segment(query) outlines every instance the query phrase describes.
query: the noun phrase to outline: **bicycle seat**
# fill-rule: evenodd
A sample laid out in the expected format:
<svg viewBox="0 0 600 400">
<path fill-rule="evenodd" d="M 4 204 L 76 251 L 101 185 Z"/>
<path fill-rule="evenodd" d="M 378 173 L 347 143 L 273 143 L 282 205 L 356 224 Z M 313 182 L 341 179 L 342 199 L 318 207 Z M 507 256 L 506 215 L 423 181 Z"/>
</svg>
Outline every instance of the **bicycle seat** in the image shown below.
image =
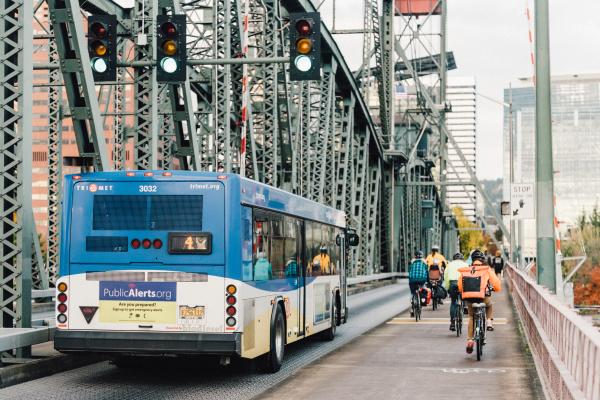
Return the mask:
<svg viewBox="0 0 600 400">
<path fill-rule="evenodd" d="M 474 308 L 483 308 L 488 306 L 484 303 L 475 303 L 471 306 Z"/>
</svg>

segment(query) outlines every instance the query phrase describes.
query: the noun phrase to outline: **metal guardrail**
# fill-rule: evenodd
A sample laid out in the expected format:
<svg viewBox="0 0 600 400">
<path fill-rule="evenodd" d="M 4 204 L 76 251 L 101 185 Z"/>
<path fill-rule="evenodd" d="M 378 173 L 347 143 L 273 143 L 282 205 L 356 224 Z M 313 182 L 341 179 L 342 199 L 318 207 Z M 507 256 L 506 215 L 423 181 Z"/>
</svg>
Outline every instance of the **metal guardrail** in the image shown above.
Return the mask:
<svg viewBox="0 0 600 400">
<path fill-rule="evenodd" d="M 46 342 L 53 340 L 55 327 L 49 327 L 32 328 L 0 328 L 0 353 L 6 351 L 29 346 Z"/>
<path fill-rule="evenodd" d="M 395 272 L 389 273 L 381 273 L 347 278 L 347 285 L 350 286 L 362 283 L 365 283 L 373 281 L 380 280 L 388 279 L 396 277 L 401 277 L 406 275 L 405 273 Z"/>
<path fill-rule="evenodd" d="M 47 298 L 54 297 L 56 292 L 54 288 L 50 288 L 52 289 L 32 290 L 32 299 L 41 298 Z"/>
<path fill-rule="evenodd" d="M 554 399 L 575 399 L 600 400 L 600 332 L 573 310 L 569 308 L 547 289 L 539 285 L 525 273 L 509 264 L 508 272 L 513 300 L 522 321 L 537 368 L 549 396 Z"/>
</svg>

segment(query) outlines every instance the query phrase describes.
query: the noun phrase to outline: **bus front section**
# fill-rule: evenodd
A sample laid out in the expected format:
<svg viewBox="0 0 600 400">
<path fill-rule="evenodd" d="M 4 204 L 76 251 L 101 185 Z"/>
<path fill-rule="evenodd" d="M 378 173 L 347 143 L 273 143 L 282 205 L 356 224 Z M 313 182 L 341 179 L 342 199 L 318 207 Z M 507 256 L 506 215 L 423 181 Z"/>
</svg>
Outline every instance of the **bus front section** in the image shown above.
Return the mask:
<svg viewBox="0 0 600 400">
<path fill-rule="evenodd" d="M 159 172 L 129 172 L 97 173 L 66 177 L 65 184 L 61 254 L 61 277 L 57 283 L 57 295 L 55 348 L 63 352 L 93 352 L 115 354 L 239 354 L 241 337 L 228 313 L 226 300 L 236 288 L 225 279 L 226 247 L 226 182 L 215 175 Z"/>
</svg>

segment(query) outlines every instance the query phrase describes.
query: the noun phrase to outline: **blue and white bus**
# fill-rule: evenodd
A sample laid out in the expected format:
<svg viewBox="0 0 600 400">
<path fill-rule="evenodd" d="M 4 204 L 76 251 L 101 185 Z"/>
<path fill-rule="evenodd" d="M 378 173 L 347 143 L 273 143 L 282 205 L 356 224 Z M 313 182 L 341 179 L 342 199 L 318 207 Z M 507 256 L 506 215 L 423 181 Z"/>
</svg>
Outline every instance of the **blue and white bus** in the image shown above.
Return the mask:
<svg viewBox="0 0 600 400">
<path fill-rule="evenodd" d="M 107 353 L 117 358 L 140 355 L 182 355 L 205 354 L 220 355 L 226 362 L 231 355 L 251 359 L 261 356 L 267 370 L 277 371 L 282 363 L 285 345 L 317 333 L 332 340 L 336 329 L 347 317 L 345 282 L 346 245 L 357 242 L 356 235 L 346 231 L 344 213 L 292 194 L 233 174 L 181 171 L 122 171 L 65 176 L 61 235 L 60 278 L 57 282 L 57 296 L 55 348 L 62 352 Z"/>
</svg>

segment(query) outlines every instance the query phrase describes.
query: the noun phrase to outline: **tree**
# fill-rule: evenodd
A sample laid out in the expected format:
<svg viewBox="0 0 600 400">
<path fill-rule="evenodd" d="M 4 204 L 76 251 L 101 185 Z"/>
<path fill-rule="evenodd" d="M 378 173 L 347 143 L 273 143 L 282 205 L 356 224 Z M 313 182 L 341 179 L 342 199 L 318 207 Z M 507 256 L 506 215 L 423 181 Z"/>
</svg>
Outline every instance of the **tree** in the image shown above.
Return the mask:
<svg viewBox="0 0 600 400">
<path fill-rule="evenodd" d="M 486 238 L 482 230 L 475 230 L 479 227 L 472 222 L 465 216 L 464 211 L 461 207 L 457 207 L 453 208 L 454 215 L 455 215 L 459 232 L 459 240 L 461 252 L 466 255 L 470 253 L 471 250 L 476 249 L 483 249 L 487 243 Z"/>
</svg>

